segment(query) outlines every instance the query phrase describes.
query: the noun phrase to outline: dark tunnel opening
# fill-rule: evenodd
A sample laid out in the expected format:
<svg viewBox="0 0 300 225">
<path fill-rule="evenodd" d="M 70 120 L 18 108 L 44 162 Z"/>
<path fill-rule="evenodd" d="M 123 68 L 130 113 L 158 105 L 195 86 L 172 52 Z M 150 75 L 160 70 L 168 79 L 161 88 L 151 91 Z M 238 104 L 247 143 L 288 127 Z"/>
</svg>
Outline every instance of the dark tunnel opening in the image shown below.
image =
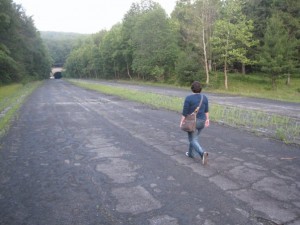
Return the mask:
<svg viewBox="0 0 300 225">
<path fill-rule="evenodd" d="M 61 72 L 58 72 L 54 73 L 54 78 L 57 79 L 61 79 L 62 77 L 62 73 Z"/>
</svg>

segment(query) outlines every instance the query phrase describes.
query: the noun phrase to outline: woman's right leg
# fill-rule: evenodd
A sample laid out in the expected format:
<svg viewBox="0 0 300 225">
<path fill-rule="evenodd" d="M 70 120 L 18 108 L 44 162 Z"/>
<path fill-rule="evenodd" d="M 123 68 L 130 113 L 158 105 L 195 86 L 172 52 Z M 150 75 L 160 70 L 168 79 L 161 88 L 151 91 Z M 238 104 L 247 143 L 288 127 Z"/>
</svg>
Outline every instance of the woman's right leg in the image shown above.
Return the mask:
<svg viewBox="0 0 300 225">
<path fill-rule="evenodd" d="M 188 134 L 189 144 L 190 142 L 189 147 L 189 156 L 192 157 L 193 157 L 193 149 L 199 154 L 202 159 L 203 154 L 203 150 L 198 141 L 198 138 L 200 134 L 201 130 L 201 129 L 199 130 L 194 131 L 196 132 L 189 132 Z"/>
</svg>

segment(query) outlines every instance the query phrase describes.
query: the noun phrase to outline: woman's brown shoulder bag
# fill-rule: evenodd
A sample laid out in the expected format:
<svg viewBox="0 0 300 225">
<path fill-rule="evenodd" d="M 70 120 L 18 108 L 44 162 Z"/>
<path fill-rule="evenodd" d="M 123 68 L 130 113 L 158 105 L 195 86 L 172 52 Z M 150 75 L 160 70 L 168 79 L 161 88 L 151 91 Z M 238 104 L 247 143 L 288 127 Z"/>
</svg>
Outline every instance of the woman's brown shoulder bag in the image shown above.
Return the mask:
<svg viewBox="0 0 300 225">
<path fill-rule="evenodd" d="M 183 123 L 181 127 L 182 130 L 188 132 L 194 132 L 196 129 L 196 117 L 199 110 L 202 104 L 203 98 L 202 94 L 201 96 L 201 99 L 199 105 L 192 114 L 188 115 L 185 117 L 185 121 Z"/>
</svg>

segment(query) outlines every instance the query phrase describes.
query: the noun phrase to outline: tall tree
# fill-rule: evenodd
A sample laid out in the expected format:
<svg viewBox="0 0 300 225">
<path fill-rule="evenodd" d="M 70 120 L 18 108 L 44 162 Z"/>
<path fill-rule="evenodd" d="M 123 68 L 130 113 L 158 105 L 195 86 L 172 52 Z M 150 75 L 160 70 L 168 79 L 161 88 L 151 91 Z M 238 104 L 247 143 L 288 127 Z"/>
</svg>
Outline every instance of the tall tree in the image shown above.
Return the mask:
<svg viewBox="0 0 300 225">
<path fill-rule="evenodd" d="M 193 50 L 195 49 L 192 39 L 191 41 L 191 36 L 189 26 L 192 22 L 192 9 L 193 5 L 191 0 L 178 0 L 176 4 L 175 8 L 171 15 L 172 20 L 177 27 L 177 44 L 180 51 L 178 55 L 178 60 L 176 63 L 175 71 L 176 73 L 176 80 L 181 84 L 190 84 L 194 80 L 199 78 L 195 78 L 201 69 L 199 62 L 199 54 Z"/>
<path fill-rule="evenodd" d="M 263 38 L 266 29 L 267 23 L 267 19 L 271 17 L 272 13 L 272 5 L 274 0 L 244 0 L 245 2 L 242 6 L 243 13 L 247 16 L 248 19 L 253 21 L 254 29 L 253 28 L 253 33 L 255 38 L 261 41 Z"/>
<path fill-rule="evenodd" d="M 206 78 L 206 84 L 209 84 L 209 72 L 211 69 L 211 59 L 212 53 L 211 55 L 210 41 L 212 34 L 212 27 L 217 16 L 217 12 L 218 0 L 212 1 L 214 0 L 199 0 L 195 1 L 192 14 L 193 14 L 193 21 L 191 29 L 193 36 L 194 41 L 195 39 L 195 44 L 201 52 L 199 54 L 203 56 L 201 61 L 205 70 Z"/>
<path fill-rule="evenodd" d="M 32 18 L 27 16 L 22 8 L 22 6 L 14 3 L 10 0 L 0 0 L 0 59 L 1 61 L 0 72 L 5 75 L 0 77 L 0 83 L 15 82 L 31 79 L 43 79 L 49 76 L 50 70 L 50 57 L 41 39 L 40 34 L 36 29 Z"/>
<path fill-rule="evenodd" d="M 262 45 L 264 41 L 264 35 L 266 31 L 268 19 L 272 17 L 273 13 L 276 12 L 282 21 L 285 27 L 288 31 L 290 37 L 295 37 L 299 42 L 300 38 L 300 1 L 298 0 L 246 0 L 243 6 L 243 11 L 247 17 L 249 19 L 253 20 L 254 24 L 254 37 L 259 40 Z M 251 53 L 252 57 L 260 54 L 259 49 L 253 48 Z M 300 63 L 300 42 L 296 48 L 298 49 L 298 66 Z M 260 67 L 255 67 L 254 70 L 260 70 Z"/>
<path fill-rule="evenodd" d="M 293 72 L 296 68 L 298 64 L 297 61 L 297 47 L 296 49 L 298 43 L 295 37 L 290 37 L 288 31 L 280 18 L 278 13 L 274 13 L 267 23 L 267 27 L 266 32 L 263 39 L 263 44 L 261 48 L 261 51 L 259 63 L 262 67 L 262 71 L 268 73 L 271 77 L 273 89 L 277 88 L 276 87 L 276 81 L 279 76 L 284 74 Z"/>
<path fill-rule="evenodd" d="M 117 24 L 112 27 L 112 28 L 104 37 L 101 46 L 101 50 L 102 58 L 104 61 L 104 71 L 106 71 L 107 75 L 111 74 L 113 71 L 114 77 L 115 78 L 120 78 L 120 77 L 126 70 L 126 63 L 124 60 L 121 44 L 122 39 L 121 36 L 122 25 L 121 24 Z"/>
<path fill-rule="evenodd" d="M 132 78 L 132 68 L 133 54 L 135 46 L 134 46 L 133 42 L 133 38 L 134 28 L 136 24 L 141 13 L 140 5 L 137 3 L 133 3 L 128 11 L 123 18 L 122 28 L 121 33 L 122 42 L 121 46 L 124 59 L 125 59 L 126 65 L 127 75 L 131 80 Z"/>
<path fill-rule="evenodd" d="M 134 28 L 133 43 L 135 47 L 133 55 L 133 62 L 132 67 L 135 72 L 142 75 L 144 78 L 152 80 L 159 80 L 163 81 L 167 79 L 168 72 L 174 68 L 176 57 L 176 53 L 177 49 L 175 36 L 171 25 L 166 13 L 158 3 L 152 3 L 150 9 L 144 9 L 143 13 L 139 17 L 137 23 Z"/>
<path fill-rule="evenodd" d="M 278 13 L 278 15 L 282 21 L 288 33 L 289 39 L 296 39 L 297 44 L 295 48 L 297 49 L 296 57 L 297 61 L 298 67 L 300 70 L 299 64 L 300 66 L 300 1 L 296 0 L 288 0 L 282 1 L 278 0 L 274 0 L 274 4 L 273 8 L 277 11 L 274 13 Z"/>
<path fill-rule="evenodd" d="M 181 0 L 178 1 L 175 9 L 172 14 L 172 18 L 177 20 L 179 24 L 180 28 L 180 33 L 182 38 L 181 42 L 185 42 L 182 46 L 189 46 L 183 51 L 193 51 L 193 55 L 197 54 L 198 55 L 196 63 L 202 65 L 203 69 L 201 70 L 205 71 L 206 79 L 206 83 L 209 84 L 209 73 L 211 69 L 211 60 L 212 54 L 210 42 L 210 39 L 212 35 L 212 27 L 217 15 L 218 7 L 219 0 Z"/>
<path fill-rule="evenodd" d="M 253 28 L 252 20 L 247 20 L 241 9 L 241 0 L 225 0 L 223 4 L 221 11 L 221 18 L 216 21 L 214 28 L 214 32 L 212 40 L 213 49 L 218 61 L 223 62 L 224 76 L 224 85 L 227 90 L 228 88 L 228 77 L 227 72 L 230 65 L 235 62 L 239 62 L 245 64 L 249 64 L 253 62 L 247 57 L 247 49 L 257 44 L 257 41 L 253 40 L 253 36 L 252 32 Z"/>
</svg>

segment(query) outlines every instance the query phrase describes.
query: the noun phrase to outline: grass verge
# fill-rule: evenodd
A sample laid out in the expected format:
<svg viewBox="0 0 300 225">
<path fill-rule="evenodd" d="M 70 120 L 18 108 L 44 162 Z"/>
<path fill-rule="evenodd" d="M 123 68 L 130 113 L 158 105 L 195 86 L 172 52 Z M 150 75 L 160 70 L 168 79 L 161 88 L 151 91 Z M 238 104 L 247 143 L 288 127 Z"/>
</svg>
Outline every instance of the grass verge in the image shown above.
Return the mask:
<svg viewBox="0 0 300 225">
<path fill-rule="evenodd" d="M 236 107 L 225 106 L 216 104 L 211 104 L 210 115 L 211 120 L 234 127 L 240 127 L 260 135 L 271 137 L 282 141 L 288 143 L 300 144 L 300 122 L 293 118 L 283 116 L 264 112 L 256 110 L 252 110 Z"/>
<path fill-rule="evenodd" d="M 243 74 L 232 73 L 228 74 L 228 87 L 227 91 L 224 87 L 224 75 L 221 73 L 216 73 L 211 75 L 210 85 L 207 86 L 205 90 L 210 91 L 216 93 L 221 93 L 252 97 L 292 102 L 300 103 L 300 77 L 292 77 L 289 85 L 286 84 L 287 78 L 284 76 L 277 79 L 276 84 L 277 87 L 274 90 L 271 84 L 270 78 L 265 75 L 261 74 L 241 75 Z"/>
<path fill-rule="evenodd" d="M 254 133 L 274 138 L 289 143 L 300 144 L 300 123 L 292 118 L 277 115 L 269 114 L 261 111 L 245 109 L 242 108 L 225 106 L 217 104 L 210 104 L 210 119 L 215 122 L 227 125 L 234 127 L 243 128 Z M 158 108 L 162 108 L 178 112 L 181 112 L 184 98 L 167 96 L 151 93 L 147 93 L 134 90 L 129 90 L 124 88 L 108 86 L 102 84 L 90 83 L 79 80 L 69 80 L 69 82 L 81 87 L 101 92 L 101 93 L 118 96 L 122 98 L 150 105 Z"/>
<path fill-rule="evenodd" d="M 199 76 L 199 81 L 203 83 L 205 87 L 206 92 L 218 93 L 222 93 L 228 95 L 237 95 L 242 96 L 276 100 L 280 101 L 300 103 L 300 77 L 292 77 L 289 85 L 286 84 L 287 79 L 286 76 L 279 77 L 276 82 L 277 88 L 273 89 L 270 78 L 263 74 L 258 74 L 244 75 L 237 73 L 228 73 L 228 89 L 225 89 L 224 84 L 224 77 L 223 73 L 217 72 L 219 73 L 212 73 L 210 76 L 210 84 L 208 85 L 205 84 L 205 78 Z M 137 80 L 117 80 L 117 82 L 141 85 L 145 85 L 167 87 L 174 87 L 176 84 L 171 84 Z M 177 86 L 178 88 L 182 88 L 190 91 L 190 86 Z"/>
<path fill-rule="evenodd" d="M 29 96 L 36 88 L 40 86 L 42 82 L 38 81 L 36 82 L 27 83 L 26 85 L 18 84 L 3 86 L 0 89 L 0 137 L 2 137 L 8 129 L 10 124 L 12 120 L 16 115 L 17 111 L 25 100 L 27 96 Z"/>
</svg>

